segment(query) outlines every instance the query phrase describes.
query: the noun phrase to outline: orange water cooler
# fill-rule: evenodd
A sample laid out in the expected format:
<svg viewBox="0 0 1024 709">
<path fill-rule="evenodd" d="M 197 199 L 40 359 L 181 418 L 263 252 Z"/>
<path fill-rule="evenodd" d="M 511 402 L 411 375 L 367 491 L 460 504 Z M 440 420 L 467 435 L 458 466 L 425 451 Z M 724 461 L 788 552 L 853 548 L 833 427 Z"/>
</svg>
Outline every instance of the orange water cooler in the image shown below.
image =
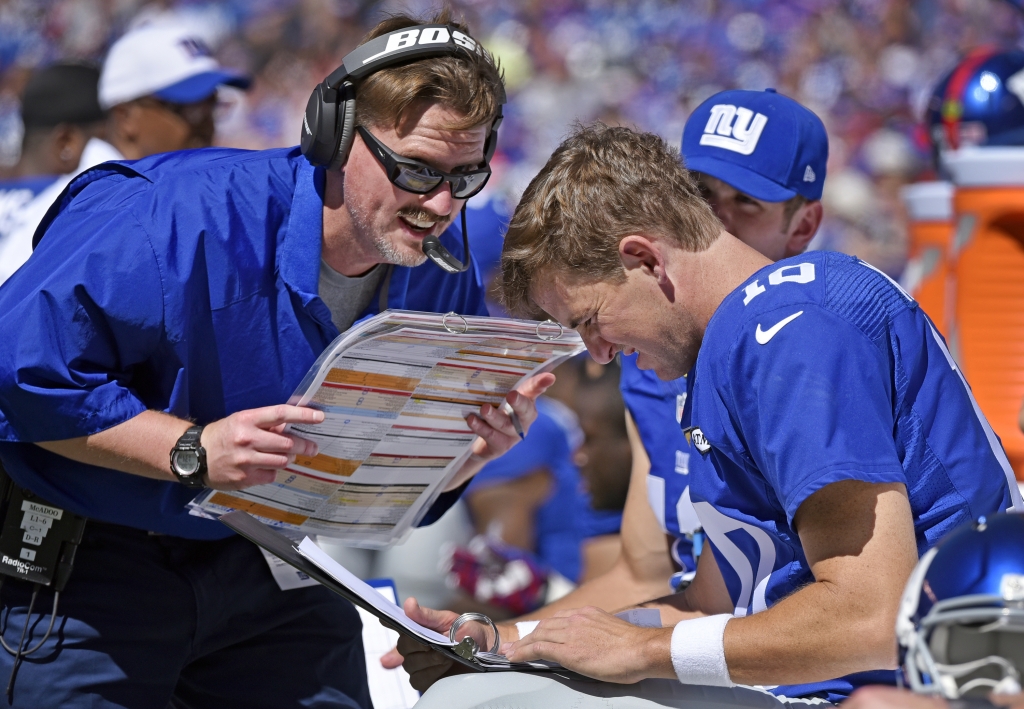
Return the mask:
<svg viewBox="0 0 1024 709">
<path fill-rule="evenodd" d="M 943 335 L 948 336 L 952 329 L 952 305 L 950 295 L 950 255 L 953 233 L 953 200 L 954 186 L 950 182 L 936 181 L 919 183 L 905 186 L 900 193 L 908 214 L 909 246 L 909 258 L 903 277 L 903 285 L 917 301 Z"/>
<path fill-rule="evenodd" d="M 1018 426 L 1018 413 L 1024 400 L 1024 148 L 1018 147 L 963 148 L 947 156 L 945 162 L 955 185 L 953 204 L 956 223 L 950 255 L 952 278 L 951 296 L 953 327 L 949 334 L 951 351 L 958 360 L 981 408 L 1001 440 L 1018 479 L 1024 481 L 1024 436 Z"/>
</svg>

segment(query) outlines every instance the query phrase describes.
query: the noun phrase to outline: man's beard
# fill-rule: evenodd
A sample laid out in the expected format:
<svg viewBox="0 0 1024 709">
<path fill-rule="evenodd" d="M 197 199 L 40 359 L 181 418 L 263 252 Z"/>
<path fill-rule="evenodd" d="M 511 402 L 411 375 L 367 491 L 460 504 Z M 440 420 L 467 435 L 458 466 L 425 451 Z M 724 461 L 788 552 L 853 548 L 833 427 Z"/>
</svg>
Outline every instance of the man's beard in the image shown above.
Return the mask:
<svg viewBox="0 0 1024 709">
<path fill-rule="evenodd" d="M 379 235 L 375 235 L 373 239 L 373 244 L 384 263 L 392 264 L 404 267 L 415 267 L 421 265 L 427 258 L 425 254 L 398 248 L 388 240 L 385 236 Z"/>
<path fill-rule="evenodd" d="M 428 257 L 421 251 L 403 249 L 392 243 L 386 236 L 374 231 L 373 236 L 373 245 L 385 263 L 406 267 L 415 267 L 423 264 Z M 414 220 L 434 220 L 444 228 L 450 223 L 451 217 L 442 217 L 429 211 L 413 207 L 401 208 L 397 213 L 398 217 L 404 217 Z"/>
</svg>

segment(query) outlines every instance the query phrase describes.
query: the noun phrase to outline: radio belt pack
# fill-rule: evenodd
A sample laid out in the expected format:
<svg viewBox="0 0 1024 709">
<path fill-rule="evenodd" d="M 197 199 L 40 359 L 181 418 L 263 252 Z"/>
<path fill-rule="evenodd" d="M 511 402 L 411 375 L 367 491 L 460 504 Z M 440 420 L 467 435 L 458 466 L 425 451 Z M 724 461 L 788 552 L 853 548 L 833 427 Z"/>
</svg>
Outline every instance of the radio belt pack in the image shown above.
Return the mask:
<svg viewBox="0 0 1024 709">
<path fill-rule="evenodd" d="M 0 512 L 2 519 L 0 530 L 0 592 L 7 577 L 31 583 L 32 593 L 17 648 L 12 648 L 0 633 L 0 645 L 15 658 L 6 691 L 8 703 L 13 703 L 14 683 L 23 658 L 39 650 L 50 636 L 56 619 L 60 594 L 70 577 L 76 550 L 83 537 L 86 519 L 50 504 L 31 492 L 15 484 L 0 464 Z M 26 649 L 26 638 L 39 592 L 45 586 L 53 591 L 53 603 L 46 632 L 38 642 Z"/>
</svg>

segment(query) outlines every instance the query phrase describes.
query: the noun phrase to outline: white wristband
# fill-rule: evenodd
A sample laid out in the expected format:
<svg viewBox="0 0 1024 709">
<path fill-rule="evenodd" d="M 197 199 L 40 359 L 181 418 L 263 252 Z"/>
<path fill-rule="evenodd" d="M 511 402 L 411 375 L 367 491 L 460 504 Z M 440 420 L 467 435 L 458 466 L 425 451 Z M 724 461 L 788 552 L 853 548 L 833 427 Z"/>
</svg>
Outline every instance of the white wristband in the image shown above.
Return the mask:
<svg viewBox="0 0 1024 709">
<path fill-rule="evenodd" d="M 735 685 L 731 680 L 726 662 L 724 650 L 724 634 L 726 625 L 732 617 L 729 613 L 681 621 L 674 628 L 671 641 L 671 657 L 673 666 L 680 683 L 689 684 L 730 687 Z"/>
<path fill-rule="evenodd" d="M 519 636 L 519 638 L 522 639 L 534 631 L 540 621 L 524 621 L 515 623 Z"/>
</svg>

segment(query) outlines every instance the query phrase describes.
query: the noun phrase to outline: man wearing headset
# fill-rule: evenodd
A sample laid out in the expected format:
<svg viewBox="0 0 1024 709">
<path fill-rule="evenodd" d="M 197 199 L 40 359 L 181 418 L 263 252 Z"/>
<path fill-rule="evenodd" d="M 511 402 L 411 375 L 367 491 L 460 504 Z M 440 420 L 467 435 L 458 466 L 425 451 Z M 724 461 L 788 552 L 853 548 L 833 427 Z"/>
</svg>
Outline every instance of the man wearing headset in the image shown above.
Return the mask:
<svg viewBox="0 0 1024 709">
<path fill-rule="evenodd" d="M 281 591 L 257 548 L 214 521 L 188 515 L 186 504 L 204 487 L 229 490 L 267 483 L 296 456 L 315 454 L 315 444 L 281 433 L 287 423 L 316 424 L 322 412 L 283 404 L 323 349 L 356 320 L 387 307 L 484 315 L 483 294 L 467 255 L 445 230 L 466 201 L 485 184 L 504 91 L 494 60 L 444 11 L 427 26 L 401 15 L 381 22 L 335 74 L 315 90 L 302 125 L 303 148 L 255 152 L 215 150 L 163 154 L 127 164 L 109 163 L 77 177 L 41 225 L 34 255 L 0 290 L 0 461 L 15 483 L 67 513 L 88 518 L 71 577 L 60 599 L 56 630 L 21 666 L 12 698 L 15 706 L 370 707 L 358 617 L 352 606 L 320 586 Z M 472 456 L 426 519 L 437 519 L 480 465 L 507 450 L 519 438 L 507 414 L 486 405 L 467 421 L 477 437 Z M 33 612 L 29 584 L 9 580 L 2 586 L 3 636 L 8 646 L 36 644 L 43 635 L 53 593 L 43 588 Z M 526 428 L 536 416 L 533 400 L 553 379 L 543 374 L 507 398 Z M 188 450 L 197 439 L 206 452 L 199 472 L 174 466 L 175 451 Z M 455 274 L 425 263 L 425 250 L 435 252 Z M 11 657 L 0 652 L 0 669 L 12 670 Z"/>
</svg>

